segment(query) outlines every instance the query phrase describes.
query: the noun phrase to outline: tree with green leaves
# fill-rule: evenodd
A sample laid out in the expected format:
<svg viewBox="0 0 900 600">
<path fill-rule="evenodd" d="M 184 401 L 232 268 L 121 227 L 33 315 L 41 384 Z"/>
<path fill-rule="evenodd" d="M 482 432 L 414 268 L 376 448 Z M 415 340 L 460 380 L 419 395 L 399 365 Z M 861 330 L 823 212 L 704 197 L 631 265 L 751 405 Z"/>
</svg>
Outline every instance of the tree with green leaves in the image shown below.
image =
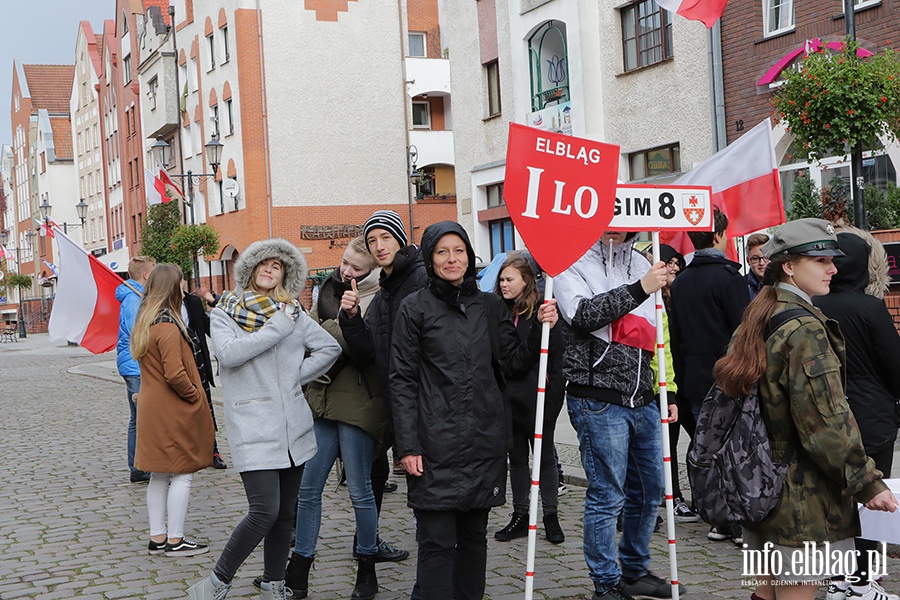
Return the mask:
<svg viewBox="0 0 900 600">
<path fill-rule="evenodd" d="M 787 220 L 790 221 L 802 218 L 820 218 L 822 214 L 822 199 L 814 181 L 807 175 L 801 175 L 794 180 L 791 192 L 791 207 L 787 214 Z"/>
<path fill-rule="evenodd" d="M 4 279 L 5 284 L 8 289 L 14 289 L 18 288 L 20 292 L 32 288 L 33 282 L 32 277 L 28 275 L 16 273 L 7 273 Z"/>
<path fill-rule="evenodd" d="M 147 222 L 142 231 L 141 253 L 152 257 L 158 262 L 176 263 L 184 269 L 185 265 L 179 261 L 179 256 L 173 247 L 171 242 L 174 234 L 182 225 L 181 213 L 177 202 L 168 202 L 155 205 L 150 207 L 147 214 Z M 187 261 L 186 277 L 190 272 L 191 262 Z"/>
</svg>

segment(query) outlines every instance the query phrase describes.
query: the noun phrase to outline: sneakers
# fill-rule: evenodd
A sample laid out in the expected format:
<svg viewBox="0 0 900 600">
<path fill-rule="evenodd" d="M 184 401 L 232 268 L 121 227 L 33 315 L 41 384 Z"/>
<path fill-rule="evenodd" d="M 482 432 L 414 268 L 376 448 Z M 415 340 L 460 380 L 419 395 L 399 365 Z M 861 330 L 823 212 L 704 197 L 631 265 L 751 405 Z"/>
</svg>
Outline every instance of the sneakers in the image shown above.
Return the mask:
<svg viewBox="0 0 900 600">
<path fill-rule="evenodd" d="M 620 584 L 625 593 L 636 600 L 645 599 L 667 599 L 672 597 L 672 587 L 670 583 L 648 572 L 647 574 L 637 578 L 629 578 L 623 577 Z M 678 590 L 680 595 L 684 594 L 684 587 L 679 583 Z"/>
<path fill-rule="evenodd" d="M 149 482 L 151 476 L 149 472 L 141 471 L 133 471 L 130 476 L 130 483 L 136 483 Z"/>
<path fill-rule="evenodd" d="M 398 490 L 398 484 L 394 482 L 389 481 L 385 483 L 384 488 L 384 493 L 392 493 Z"/>
<path fill-rule="evenodd" d="M 682 498 L 676 498 L 674 502 L 674 517 L 676 522 L 689 523 L 697 522 L 700 520 L 698 515 L 692 511 Z"/>
<path fill-rule="evenodd" d="M 738 525 L 730 527 L 713 526 L 710 530 L 707 536 L 709 540 L 716 541 L 723 541 L 730 540 L 739 547 L 743 545 L 742 528 Z"/>
<path fill-rule="evenodd" d="M 867 592 L 859 592 L 850 587 L 846 590 L 844 598 L 848 600 L 900 600 L 897 595 L 888 593 L 876 582 L 870 582 Z M 830 591 L 833 584 L 830 584 L 828 589 Z"/>
<path fill-rule="evenodd" d="M 568 486 L 564 483 L 560 482 L 558 489 L 558 496 L 561 496 L 566 494 L 568 490 Z"/>
<path fill-rule="evenodd" d="M 377 551 L 375 555 L 374 562 L 378 563 L 383 562 L 399 562 L 407 559 L 410 555 L 409 551 L 397 548 L 385 540 L 384 540 L 379 537 L 378 542 Z"/>
<path fill-rule="evenodd" d="M 563 530 L 562 530 L 556 513 L 544 515 L 543 520 L 545 534 L 546 538 L 550 543 L 557 544 L 563 543 L 565 540 L 565 536 Z"/>
<path fill-rule="evenodd" d="M 153 555 L 159 555 L 164 554 L 166 547 L 166 539 L 160 542 L 156 542 L 150 539 L 148 546 L 148 554 Z"/>
<path fill-rule="evenodd" d="M 506 527 L 496 532 L 494 536 L 497 541 L 509 541 L 514 539 L 528 536 L 528 515 L 523 513 L 512 512 L 510 521 Z"/>
<path fill-rule="evenodd" d="M 395 461 L 392 470 L 392 474 L 397 475 L 406 475 L 406 471 L 401 462 L 399 461 Z"/>
<path fill-rule="evenodd" d="M 826 591 L 825 600 L 845 600 L 850 584 L 845 580 L 833 580 L 829 582 Z"/>
<path fill-rule="evenodd" d="M 214 583 L 211 577 L 205 577 L 204 579 L 190 587 L 188 591 L 188 595 L 191 600 L 225 600 L 230 589 L 231 585 L 218 582 Z"/>
<path fill-rule="evenodd" d="M 220 453 L 215 453 L 213 456 L 212 467 L 216 469 L 226 469 L 227 465 L 224 461 Z"/>
<path fill-rule="evenodd" d="M 635 600 L 632 596 L 625 592 L 619 585 L 602 594 L 596 591 L 594 593 L 591 600 Z"/>
<path fill-rule="evenodd" d="M 260 587 L 261 592 L 260 596 L 260 600 L 286 600 L 287 596 L 287 589 L 285 586 L 285 582 L 283 581 L 261 582 Z"/>
<path fill-rule="evenodd" d="M 189 557 L 205 553 L 209 551 L 208 545 L 196 542 L 185 537 L 180 541 L 174 544 L 166 543 L 164 552 L 165 556 L 170 557 L 184 556 Z"/>
</svg>

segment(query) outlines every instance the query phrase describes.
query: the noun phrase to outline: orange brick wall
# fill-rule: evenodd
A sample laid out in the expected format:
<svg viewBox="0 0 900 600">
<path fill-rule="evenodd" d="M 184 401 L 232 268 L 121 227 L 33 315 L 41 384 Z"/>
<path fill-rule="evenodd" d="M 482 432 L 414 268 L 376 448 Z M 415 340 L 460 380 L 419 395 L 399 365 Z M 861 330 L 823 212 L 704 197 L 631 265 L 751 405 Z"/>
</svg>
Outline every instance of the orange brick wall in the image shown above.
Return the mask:
<svg viewBox="0 0 900 600">
<path fill-rule="evenodd" d="M 793 7 L 796 27 L 791 33 L 764 38 L 762 6 L 760 2 L 740 1 L 729 2 L 721 18 L 724 86 L 727 133 L 727 142 L 731 143 L 744 132 L 772 114 L 771 101 L 774 93 L 768 91 L 760 92 L 755 84 L 764 73 L 790 51 L 802 46 L 805 41 L 813 38 L 842 39 L 845 35 L 845 25 L 842 12 L 842 2 L 835 0 L 794 0 Z M 892 40 L 900 39 L 900 3 L 887 1 L 855 13 L 856 34 L 858 39 L 876 46 L 879 51 L 890 45 Z M 739 132 L 738 121 L 744 128 Z"/>
<path fill-rule="evenodd" d="M 437 0 L 409 0 L 407 6 L 408 31 L 426 33 L 427 58 L 440 58 L 440 33 Z"/>
</svg>

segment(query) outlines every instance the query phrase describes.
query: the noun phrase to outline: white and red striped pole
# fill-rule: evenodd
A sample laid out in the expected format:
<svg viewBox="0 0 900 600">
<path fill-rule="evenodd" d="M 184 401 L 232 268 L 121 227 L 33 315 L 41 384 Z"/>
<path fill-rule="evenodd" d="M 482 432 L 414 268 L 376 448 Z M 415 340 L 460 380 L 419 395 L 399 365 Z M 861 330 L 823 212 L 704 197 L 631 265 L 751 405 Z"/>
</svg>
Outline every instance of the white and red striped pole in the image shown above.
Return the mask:
<svg viewBox="0 0 900 600">
<path fill-rule="evenodd" d="M 679 600 L 678 578 L 673 497 L 673 488 L 671 464 L 666 375 L 666 353 L 664 329 L 662 291 L 658 290 L 654 294 L 656 318 L 657 360 L 659 387 L 659 405 L 660 409 L 664 474 L 664 480 L 667 534 L 669 548 L 670 568 L 670 579 L 672 587 L 672 600 Z M 660 252 L 659 231 L 652 231 L 652 243 L 653 265 L 660 261 Z"/>
<path fill-rule="evenodd" d="M 534 436 L 530 501 L 527 555 L 526 568 L 526 579 L 525 600 L 532 600 L 534 588 L 534 569 L 536 542 L 536 523 L 538 503 L 542 446 L 545 396 L 549 347 L 550 324 L 545 322 L 542 326 L 535 417 L 535 431 Z M 545 273 L 545 290 L 544 303 L 550 302 L 553 292 L 553 278 Z"/>
</svg>

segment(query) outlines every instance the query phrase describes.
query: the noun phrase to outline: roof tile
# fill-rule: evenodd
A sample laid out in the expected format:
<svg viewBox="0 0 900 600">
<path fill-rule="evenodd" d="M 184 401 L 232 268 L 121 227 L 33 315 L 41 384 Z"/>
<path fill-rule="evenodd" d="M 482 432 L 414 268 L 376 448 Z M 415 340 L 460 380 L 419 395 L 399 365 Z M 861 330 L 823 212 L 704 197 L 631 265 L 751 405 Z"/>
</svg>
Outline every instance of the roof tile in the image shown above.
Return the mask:
<svg viewBox="0 0 900 600">
<path fill-rule="evenodd" d="M 31 95 L 33 113 L 37 113 L 38 109 L 45 109 L 50 113 L 69 113 L 75 66 L 71 65 L 27 65 L 23 65 L 28 88 Z"/>
</svg>

